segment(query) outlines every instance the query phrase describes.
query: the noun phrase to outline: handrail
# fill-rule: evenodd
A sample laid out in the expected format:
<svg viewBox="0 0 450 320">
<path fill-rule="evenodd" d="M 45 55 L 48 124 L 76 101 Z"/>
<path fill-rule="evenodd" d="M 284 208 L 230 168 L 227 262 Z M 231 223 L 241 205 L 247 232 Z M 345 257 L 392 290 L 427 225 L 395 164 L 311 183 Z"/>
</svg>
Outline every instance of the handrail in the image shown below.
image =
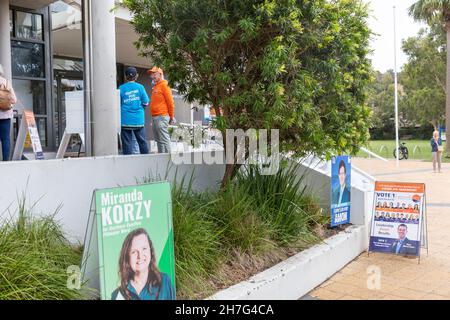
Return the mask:
<svg viewBox="0 0 450 320">
<path fill-rule="evenodd" d="M 422 152 L 421 147 L 419 145 L 415 145 L 414 149 L 413 150 L 413 156 L 415 156 L 416 151 L 419 150 L 421 154 Z"/>
<path fill-rule="evenodd" d="M 365 148 L 361 148 L 361 152 L 362 151 L 378 159 L 383 161 L 388 162 L 388 160 L 387 159 L 382 157 L 375 153 Z"/>
<path fill-rule="evenodd" d="M 389 154 L 389 151 L 386 145 L 382 145 L 379 149 L 379 153 L 382 154 L 383 150 L 386 150 L 386 154 Z"/>
</svg>

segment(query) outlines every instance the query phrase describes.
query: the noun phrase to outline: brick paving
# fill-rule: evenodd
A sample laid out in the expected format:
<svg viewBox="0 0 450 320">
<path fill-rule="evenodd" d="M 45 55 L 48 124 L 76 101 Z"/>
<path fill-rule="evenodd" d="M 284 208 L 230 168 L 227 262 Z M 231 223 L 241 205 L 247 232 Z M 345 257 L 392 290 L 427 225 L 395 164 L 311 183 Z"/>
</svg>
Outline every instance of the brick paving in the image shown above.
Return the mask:
<svg viewBox="0 0 450 320">
<path fill-rule="evenodd" d="M 433 173 L 431 162 L 405 161 L 400 161 L 400 168 L 396 167 L 395 161 L 385 162 L 373 159 L 359 159 L 353 158 L 353 164 L 381 181 L 422 182 L 426 183 L 428 223 L 429 252 L 422 248 L 420 264 L 418 264 L 418 260 L 399 256 L 376 253 L 363 253 L 353 261 L 309 294 L 311 298 L 321 299 L 356 300 L 450 300 L 450 164 L 443 164 L 442 173 Z M 371 281 L 370 271 L 374 268 L 378 268 L 380 276 L 379 288 L 369 289 Z"/>
</svg>

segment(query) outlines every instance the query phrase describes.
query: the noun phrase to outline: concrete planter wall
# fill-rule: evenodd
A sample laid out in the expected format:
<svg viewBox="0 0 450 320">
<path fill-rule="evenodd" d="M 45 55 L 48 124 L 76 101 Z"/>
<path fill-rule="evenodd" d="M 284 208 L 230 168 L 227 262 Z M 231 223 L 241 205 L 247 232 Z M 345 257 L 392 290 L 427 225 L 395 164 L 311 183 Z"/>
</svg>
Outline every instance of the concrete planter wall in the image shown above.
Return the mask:
<svg viewBox="0 0 450 320">
<path fill-rule="evenodd" d="M 299 299 L 326 280 L 365 250 L 368 244 L 368 237 L 365 226 L 352 226 L 339 234 L 328 239 L 322 244 L 317 245 L 294 256 L 265 271 L 262 272 L 245 281 L 215 294 L 207 299 L 216 300 L 287 300 Z"/>
<path fill-rule="evenodd" d="M 17 212 L 17 200 L 21 194 L 25 195 L 29 204 L 36 203 L 35 214 L 52 214 L 60 203 L 62 207 L 58 217 L 70 239 L 82 241 L 85 234 L 92 196 L 95 189 L 119 186 L 134 185 L 145 177 L 164 178 L 169 167 L 168 180 L 173 181 L 176 175 L 178 181 L 184 176 L 194 174 L 194 189 L 200 191 L 217 189 L 226 167 L 218 164 L 208 165 L 203 164 L 174 166 L 169 155 L 146 155 L 144 156 L 118 156 L 40 161 L 28 161 L 0 163 L 0 174 L 2 185 L 0 196 L 0 222 Z M 310 249 L 303 252 L 239 284 L 214 295 L 210 299 L 297 299 L 327 279 L 366 249 L 368 244 L 367 230 L 370 223 L 370 212 L 373 200 L 373 183 L 374 179 L 357 168 L 352 169 L 352 196 L 351 221 L 354 225 L 343 232 Z M 330 165 L 311 158 L 302 161 L 298 171 L 298 175 L 304 175 L 304 182 L 312 193 L 316 195 L 324 207 L 329 206 L 330 188 Z M 197 152 L 190 155 L 193 160 L 206 155 L 211 156 L 210 152 Z M 219 157 L 223 157 L 223 151 L 216 151 Z"/>
</svg>

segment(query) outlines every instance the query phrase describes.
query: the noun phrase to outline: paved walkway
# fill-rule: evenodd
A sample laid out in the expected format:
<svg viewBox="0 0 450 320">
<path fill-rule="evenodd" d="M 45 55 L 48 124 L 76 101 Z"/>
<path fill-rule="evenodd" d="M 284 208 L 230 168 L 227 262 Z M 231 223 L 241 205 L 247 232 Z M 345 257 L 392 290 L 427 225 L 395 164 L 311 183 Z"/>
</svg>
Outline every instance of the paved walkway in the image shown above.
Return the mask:
<svg viewBox="0 0 450 320">
<path fill-rule="evenodd" d="M 379 160 L 359 159 L 353 159 L 353 164 L 372 175 L 379 181 L 426 182 L 426 187 L 428 210 L 428 232 L 429 248 L 428 257 L 426 250 L 422 249 L 422 257 L 419 265 L 417 259 L 412 259 L 391 255 L 372 253 L 368 256 L 366 252 L 362 254 L 335 275 L 309 294 L 312 298 L 325 299 L 337 299 L 344 300 L 348 299 L 365 300 L 369 299 L 400 300 L 435 299 L 450 300 L 450 164 L 443 164 L 443 173 L 433 173 L 431 162 L 401 161 L 398 169 L 393 161 L 386 163 Z M 371 270 L 377 270 L 381 272 L 379 289 L 369 289 L 368 285 L 374 277 L 369 275 Z"/>
</svg>

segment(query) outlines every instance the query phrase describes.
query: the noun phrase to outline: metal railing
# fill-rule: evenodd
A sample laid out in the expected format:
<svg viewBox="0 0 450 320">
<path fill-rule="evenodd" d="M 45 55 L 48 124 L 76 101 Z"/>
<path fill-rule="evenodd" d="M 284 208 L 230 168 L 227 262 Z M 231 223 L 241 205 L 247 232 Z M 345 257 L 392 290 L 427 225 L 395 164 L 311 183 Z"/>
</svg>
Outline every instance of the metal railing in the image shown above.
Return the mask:
<svg viewBox="0 0 450 320">
<path fill-rule="evenodd" d="M 388 162 L 388 160 L 377 154 L 365 148 L 361 148 L 361 151 L 375 158 L 383 161 Z"/>
</svg>

